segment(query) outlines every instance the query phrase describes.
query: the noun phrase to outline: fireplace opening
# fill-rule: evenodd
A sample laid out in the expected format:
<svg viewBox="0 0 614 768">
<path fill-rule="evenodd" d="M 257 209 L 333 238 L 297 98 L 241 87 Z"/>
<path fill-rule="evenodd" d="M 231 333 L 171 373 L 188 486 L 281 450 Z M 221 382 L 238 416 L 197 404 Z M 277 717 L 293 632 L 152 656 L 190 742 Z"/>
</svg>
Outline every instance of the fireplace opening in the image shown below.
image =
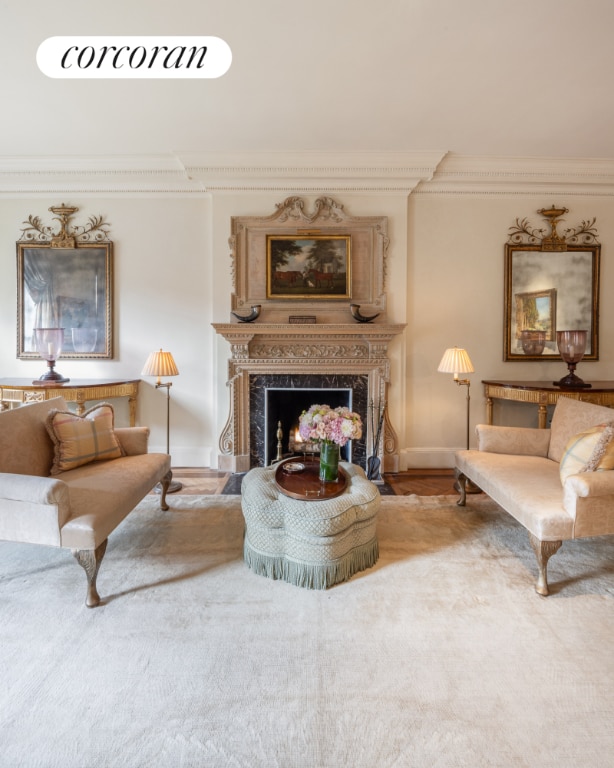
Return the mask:
<svg viewBox="0 0 614 768">
<path fill-rule="evenodd" d="M 265 388 L 265 423 L 266 427 L 265 452 L 265 463 L 268 467 L 275 459 L 302 453 L 314 453 L 317 446 L 303 445 L 298 434 L 299 418 L 302 412 L 315 404 L 326 404 L 332 408 L 345 407 L 352 409 L 352 389 L 335 389 Z M 351 441 L 340 448 L 340 458 L 345 461 L 351 461 Z M 281 440 L 277 435 L 281 429 Z"/>
<path fill-rule="evenodd" d="M 366 431 L 368 408 L 369 378 L 367 374 L 257 374 L 249 375 L 249 413 L 250 467 L 268 466 L 276 459 L 278 421 L 282 422 L 282 455 L 301 454 L 303 449 L 290 448 L 290 436 L 294 434 L 301 412 L 314 404 L 326 404 L 334 408 L 344 406 L 359 414 L 363 423 L 363 435 L 361 439 L 351 441 L 342 450 L 342 458 L 366 469 Z"/>
</svg>

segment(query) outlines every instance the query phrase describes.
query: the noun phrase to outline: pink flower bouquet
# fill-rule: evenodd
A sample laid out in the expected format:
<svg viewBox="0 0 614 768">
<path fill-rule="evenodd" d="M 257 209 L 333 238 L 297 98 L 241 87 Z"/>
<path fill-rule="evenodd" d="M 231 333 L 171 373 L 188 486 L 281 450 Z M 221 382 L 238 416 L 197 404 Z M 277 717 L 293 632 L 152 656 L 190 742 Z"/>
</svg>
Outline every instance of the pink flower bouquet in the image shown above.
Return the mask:
<svg viewBox="0 0 614 768">
<path fill-rule="evenodd" d="M 328 442 L 343 446 L 350 440 L 362 438 L 362 422 L 359 415 L 345 407 L 340 407 L 333 409 L 327 405 L 319 405 L 315 404 L 301 414 L 299 421 L 299 434 L 303 440 L 311 442 Z"/>
</svg>

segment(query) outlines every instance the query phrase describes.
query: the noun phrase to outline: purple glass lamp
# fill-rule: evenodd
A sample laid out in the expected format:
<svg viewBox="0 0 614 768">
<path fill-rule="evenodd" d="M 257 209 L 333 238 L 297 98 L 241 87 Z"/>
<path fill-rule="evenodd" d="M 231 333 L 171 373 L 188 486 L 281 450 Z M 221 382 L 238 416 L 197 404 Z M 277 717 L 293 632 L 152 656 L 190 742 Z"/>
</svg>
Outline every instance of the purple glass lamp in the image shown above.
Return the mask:
<svg viewBox="0 0 614 768">
<path fill-rule="evenodd" d="M 564 331 L 557 331 L 557 345 L 562 358 L 568 364 L 568 374 L 558 381 L 554 382 L 554 385 L 566 388 L 588 388 L 592 386 L 590 383 L 586 383 L 575 374 L 575 369 L 577 364 L 583 357 L 585 353 L 587 340 L 587 330 L 566 330 Z"/>
<path fill-rule="evenodd" d="M 42 383 L 47 384 L 60 384 L 67 383 L 70 379 L 63 377 L 59 372 L 55 371 L 55 364 L 61 353 L 64 339 L 64 328 L 33 328 L 34 341 L 41 358 L 47 361 L 48 371 L 32 383 L 37 384 Z"/>
</svg>

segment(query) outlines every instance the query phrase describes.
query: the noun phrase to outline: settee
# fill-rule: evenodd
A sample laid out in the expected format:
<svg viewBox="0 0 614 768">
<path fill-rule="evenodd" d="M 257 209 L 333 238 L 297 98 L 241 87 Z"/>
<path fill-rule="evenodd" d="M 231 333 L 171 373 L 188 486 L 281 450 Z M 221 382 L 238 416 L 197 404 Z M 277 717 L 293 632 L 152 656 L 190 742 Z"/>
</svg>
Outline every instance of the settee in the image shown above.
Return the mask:
<svg viewBox="0 0 614 768">
<path fill-rule="evenodd" d="M 146 453 L 149 431 L 146 427 L 114 428 L 112 407 L 108 404 L 98 405 L 81 417 L 70 413 L 63 398 L 55 398 L 0 413 L 0 540 L 69 548 L 87 575 L 86 606 L 92 607 L 101 603 L 96 584 L 97 574 L 106 549 L 109 535 L 156 484 L 161 483 L 160 506 L 167 510 L 166 495 L 171 477 L 170 458 L 166 453 Z"/>
<path fill-rule="evenodd" d="M 527 529 L 532 547 L 536 555 L 539 573 L 535 588 L 539 595 L 548 595 L 547 567 L 549 558 L 558 551 L 564 540 L 614 534 L 614 410 L 564 396 L 557 400 L 549 429 L 480 425 L 476 427 L 478 450 L 463 450 L 455 453 L 456 468 L 460 491 L 459 506 L 467 504 L 467 482 L 470 481 L 487 494 Z"/>
</svg>

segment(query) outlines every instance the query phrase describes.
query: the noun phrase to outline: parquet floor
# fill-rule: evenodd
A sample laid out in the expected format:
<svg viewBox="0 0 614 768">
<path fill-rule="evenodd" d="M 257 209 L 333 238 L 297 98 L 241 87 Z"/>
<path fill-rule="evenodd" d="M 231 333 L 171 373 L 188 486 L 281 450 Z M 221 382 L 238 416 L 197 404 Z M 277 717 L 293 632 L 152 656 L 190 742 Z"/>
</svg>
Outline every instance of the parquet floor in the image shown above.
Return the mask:
<svg viewBox="0 0 614 768">
<path fill-rule="evenodd" d="M 414 494 L 422 496 L 455 494 L 454 485 L 454 471 L 450 469 L 412 469 L 396 474 L 385 474 L 384 479 L 391 487 L 396 495 L 405 495 Z M 183 487 L 179 493 L 195 495 L 220 494 L 232 476 L 230 473 L 226 473 L 206 468 L 173 468 L 173 479 L 182 483 Z"/>
</svg>

